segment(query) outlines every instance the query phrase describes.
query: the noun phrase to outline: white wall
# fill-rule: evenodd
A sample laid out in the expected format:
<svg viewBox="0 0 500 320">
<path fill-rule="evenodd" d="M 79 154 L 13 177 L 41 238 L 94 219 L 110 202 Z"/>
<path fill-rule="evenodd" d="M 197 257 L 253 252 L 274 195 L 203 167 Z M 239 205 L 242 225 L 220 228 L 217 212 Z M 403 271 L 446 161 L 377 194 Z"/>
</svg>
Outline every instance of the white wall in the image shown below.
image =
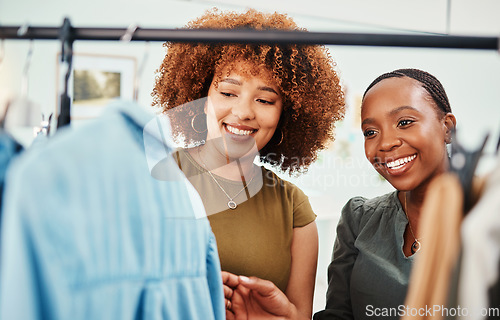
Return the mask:
<svg viewBox="0 0 500 320">
<path fill-rule="evenodd" d="M 329 261 L 335 233 L 335 227 L 341 206 L 352 196 L 360 195 L 371 197 L 393 189 L 381 181 L 364 158 L 361 133 L 357 121 L 356 107 L 365 88 L 379 74 L 403 67 L 413 67 L 427 70 L 438 77 L 446 89 L 458 121 L 459 138 L 469 146 L 475 146 L 489 130 L 492 134 L 479 172 L 486 172 L 492 165 L 493 151 L 500 133 L 500 53 L 490 51 L 330 46 L 331 51 L 348 92 L 349 111 L 345 121 L 339 125 L 336 144 L 329 150 L 325 151 L 307 175 L 293 180 L 308 194 L 317 213 L 320 233 L 320 255 L 315 309 L 323 307 L 326 288 L 326 267 Z M 254 0 L 252 5 L 258 9 L 288 13 L 302 26 L 314 31 L 390 32 L 412 31 L 480 35 L 500 35 L 500 2 L 493 0 L 466 1 L 453 0 L 448 20 L 447 0 L 426 0 L 415 2 L 395 0 L 373 1 L 352 0 L 348 1 L 261 1 Z M 67 15 L 73 25 L 79 27 L 125 27 L 133 23 L 143 27 L 166 28 L 181 27 L 189 20 L 202 14 L 204 10 L 216 6 L 222 9 L 243 9 L 242 1 L 147 1 L 90 0 L 84 1 L 50 0 L 45 1 L 23 0 L 12 1 L 0 0 L 0 25 L 20 25 L 27 22 L 35 26 L 59 26 Z M 57 72 L 56 54 L 61 50 L 58 42 L 34 41 L 34 52 L 29 75 L 29 97 L 38 102 L 45 113 L 55 110 L 59 79 Z M 20 94 L 21 76 L 29 41 L 10 40 L 4 42 L 5 56 L 0 68 L 0 108 L 6 100 Z M 131 56 L 141 63 L 146 47 L 144 43 L 89 42 L 77 41 L 74 45 L 75 52 Z M 150 105 L 155 70 L 162 61 L 164 50 L 161 43 L 155 42 L 149 44 L 149 53 L 143 75 L 138 102 L 146 106 Z"/>
</svg>

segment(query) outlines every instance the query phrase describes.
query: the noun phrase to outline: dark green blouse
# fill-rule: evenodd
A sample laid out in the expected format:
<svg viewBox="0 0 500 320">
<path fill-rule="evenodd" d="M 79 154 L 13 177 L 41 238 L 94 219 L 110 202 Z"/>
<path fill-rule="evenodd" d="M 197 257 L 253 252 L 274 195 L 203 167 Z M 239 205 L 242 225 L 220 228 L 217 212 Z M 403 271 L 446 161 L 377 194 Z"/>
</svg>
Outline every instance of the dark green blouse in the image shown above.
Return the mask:
<svg viewBox="0 0 500 320">
<path fill-rule="evenodd" d="M 407 290 L 410 271 L 415 255 L 408 257 L 403 253 L 404 233 L 408 221 L 397 196 L 397 191 L 368 200 L 362 197 L 352 198 L 344 207 L 337 228 L 337 235 L 334 247 L 332 261 L 328 269 L 329 288 L 328 286 L 326 310 L 315 313 L 314 320 L 331 319 L 399 319 L 403 308 Z"/>
</svg>

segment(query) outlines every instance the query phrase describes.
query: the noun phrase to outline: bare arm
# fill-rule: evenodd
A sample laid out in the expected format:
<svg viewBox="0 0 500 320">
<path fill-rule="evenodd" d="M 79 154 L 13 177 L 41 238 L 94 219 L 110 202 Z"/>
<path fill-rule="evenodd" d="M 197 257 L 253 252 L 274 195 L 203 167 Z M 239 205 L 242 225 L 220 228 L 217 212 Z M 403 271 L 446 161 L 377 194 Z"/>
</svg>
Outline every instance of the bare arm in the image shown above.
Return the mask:
<svg viewBox="0 0 500 320">
<path fill-rule="evenodd" d="M 245 320 L 250 319 L 311 319 L 318 252 L 318 237 L 316 223 L 312 222 L 306 226 L 294 229 L 291 249 L 292 255 L 292 263 L 289 281 L 285 294 L 270 281 L 252 277 L 238 276 L 223 272 L 223 278 L 226 287 L 231 287 L 235 290 L 228 290 L 226 296 L 232 300 L 231 309 L 226 313 L 229 319 Z"/>
<path fill-rule="evenodd" d="M 316 224 L 314 221 L 303 227 L 294 228 L 291 249 L 291 270 L 288 285 L 285 293 L 289 300 L 296 308 L 299 313 L 306 317 L 311 318 L 313 309 L 313 299 L 316 275 L 318 252 L 318 233 Z"/>
</svg>

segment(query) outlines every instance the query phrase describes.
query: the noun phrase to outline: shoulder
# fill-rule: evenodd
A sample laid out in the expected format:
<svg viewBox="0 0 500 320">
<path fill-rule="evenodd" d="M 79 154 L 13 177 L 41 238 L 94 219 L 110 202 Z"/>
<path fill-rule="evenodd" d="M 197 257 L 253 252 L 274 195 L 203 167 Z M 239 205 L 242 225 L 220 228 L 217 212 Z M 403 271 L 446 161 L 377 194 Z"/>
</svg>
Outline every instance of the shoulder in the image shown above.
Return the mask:
<svg viewBox="0 0 500 320">
<path fill-rule="evenodd" d="M 378 219 L 383 214 L 389 214 L 392 212 L 396 212 L 399 210 L 399 206 L 397 202 L 397 190 L 383 195 L 369 199 L 359 196 L 352 198 L 343 206 L 341 218 L 342 220 L 354 223 L 358 225 L 364 224 L 371 219 Z"/>
<path fill-rule="evenodd" d="M 293 227 L 302 227 L 314 221 L 316 217 L 306 194 L 298 187 L 294 184 L 279 177 L 273 172 L 265 168 L 262 168 L 264 176 L 264 188 L 267 195 L 272 195 L 273 199 L 269 199 L 269 201 L 276 201 L 281 203 L 283 213 L 284 212 L 289 212 L 293 217 Z"/>
<path fill-rule="evenodd" d="M 349 200 L 343 208 L 349 209 L 352 211 L 357 211 L 368 212 L 381 209 L 386 209 L 393 208 L 397 206 L 396 202 L 397 200 L 397 190 L 380 196 L 369 199 L 361 196 L 354 197 Z"/>
<path fill-rule="evenodd" d="M 272 171 L 262 167 L 264 187 L 273 189 L 277 192 L 286 197 L 297 200 L 299 199 L 303 201 L 307 199 L 307 197 L 301 189 L 291 182 L 281 178 Z"/>
</svg>

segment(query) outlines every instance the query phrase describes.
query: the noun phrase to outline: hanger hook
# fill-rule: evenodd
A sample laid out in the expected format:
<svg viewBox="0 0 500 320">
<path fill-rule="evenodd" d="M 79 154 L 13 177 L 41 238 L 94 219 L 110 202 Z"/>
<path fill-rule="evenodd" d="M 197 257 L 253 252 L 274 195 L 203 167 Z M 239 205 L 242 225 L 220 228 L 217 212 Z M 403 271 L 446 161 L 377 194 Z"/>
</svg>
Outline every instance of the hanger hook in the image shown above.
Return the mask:
<svg viewBox="0 0 500 320">
<path fill-rule="evenodd" d="M 457 137 L 456 128 L 452 133 L 453 136 L 451 146 L 451 154 L 450 171 L 458 175 L 464 196 L 463 204 L 464 206 L 464 212 L 468 212 L 471 208 L 473 204 L 472 193 L 472 184 L 476 168 L 481 157 L 485 146 L 488 140 L 490 134 L 487 133 L 481 143 L 473 150 L 469 150 L 465 149 Z"/>
<path fill-rule="evenodd" d="M 127 29 L 125 34 L 120 38 L 120 40 L 126 42 L 130 42 L 132 39 L 134 34 L 138 28 L 137 24 L 131 24 Z"/>
<path fill-rule="evenodd" d="M 70 124 L 71 105 L 71 100 L 68 94 L 68 84 L 72 68 L 74 34 L 74 30 L 68 17 L 65 17 L 59 32 L 59 38 L 61 42 L 61 69 L 62 91 L 60 95 L 59 108 L 57 119 L 57 129 Z"/>
<path fill-rule="evenodd" d="M 18 37 L 23 37 L 27 34 L 29 27 L 29 23 L 27 22 L 21 26 L 18 30 L 17 33 Z"/>
<path fill-rule="evenodd" d="M 145 68 L 146 63 L 148 59 L 150 48 L 149 43 L 150 45 L 149 41 L 146 41 L 145 46 L 143 57 L 137 70 L 137 74 L 135 78 L 134 85 L 134 100 L 137 101 L 138 99 L 139 94 L 139 90 L 141 82 L 142 75 Z"/>
<path fill-rule="evenodd" d="M 33 51 L 33 39 L 31 39 L 29 43 L 29 47 L 24 66 L 22 75 L 21 92 L 22 95 L 25 96 L 28 94 L 28 77 L 29 69 L 31 64 L 31 60 Z M 27 22 L 26 22 L 18 29 L 17 34 L 20 37 L 25 37 L 27 34 L 30 27 L 29 23 Z"/>
<path fill-rule="evenodd" d="M 28 53 L 27 54 L 23 70 L 22 77 L 22 83 L 21 92 L 24 97 L 28 94 L 28 87 L 29 71 L 31 64 L 34 47 L 33 43 L 33 39 L 31 39 L 29 43 Z"/>
</svg>

